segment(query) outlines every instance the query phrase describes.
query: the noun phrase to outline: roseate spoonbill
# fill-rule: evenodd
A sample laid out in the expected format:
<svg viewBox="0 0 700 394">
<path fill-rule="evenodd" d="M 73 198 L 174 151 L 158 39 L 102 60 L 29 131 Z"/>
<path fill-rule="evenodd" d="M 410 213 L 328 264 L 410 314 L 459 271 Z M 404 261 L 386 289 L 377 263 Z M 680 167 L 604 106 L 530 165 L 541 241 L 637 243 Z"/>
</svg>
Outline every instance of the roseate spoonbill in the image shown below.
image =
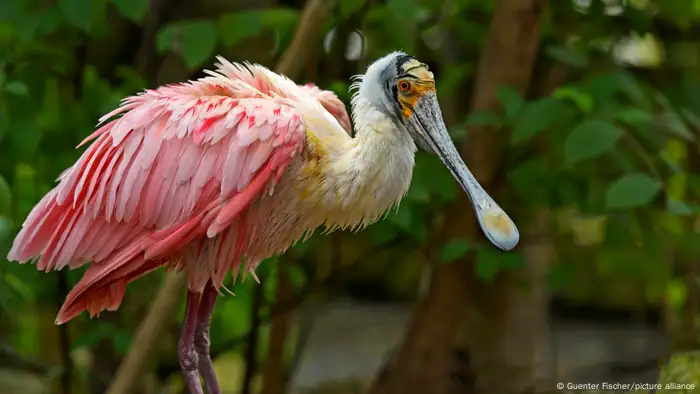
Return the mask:
<svg viewBox="0 0 700 394">
<path fill-rule="evenodd" d="M 125 99 L 119 108 L 99 119 L 102 126 L 78 146 L 94 140 L 76 163 L 59 177 L 58 184 L 31 210 L 7 258 L 19 261 L 38 260 L 37 269 L 47 271 L 78 267 L 92 261 L 79 283 L 70 292 L 57 317 L 57 324 L 65 323 L 86 309 L 92 317 L 104 309 L 115 310 L 120 305 L 127 283 L 162 266 L 185 270 L 189 276 L 185 318 L 179 345 L 179 360 L 190 393 L 203 393 L 199 373 L 210 393 L 220 393 L 209 355 L 209 324 L 217 295 L 228 272 L 252 273 L 261 260 L 282 252 L 321 225 L 330 230 L 368 226 L 397 204 L 409 188 L 417 147 L 436 153 L 469 197 L 484 235 L 498 248 L 505 251 L 515 248 L 520 236 L 515 224 L 478 183 L 461 159 L 446 130 L 436 96 L 434 77 L 426 65 L 401 52 L 393 52 L 375 61 L 353 84 L 352 112 L 356 133 L 350 136 L 350 121 L 342 103 L 334 94 L 311 85 L 302 86 L 257 64 L 233 64 L 219 56 L 217 69 L 198 81 L 160 87 Z"/>
</svg>

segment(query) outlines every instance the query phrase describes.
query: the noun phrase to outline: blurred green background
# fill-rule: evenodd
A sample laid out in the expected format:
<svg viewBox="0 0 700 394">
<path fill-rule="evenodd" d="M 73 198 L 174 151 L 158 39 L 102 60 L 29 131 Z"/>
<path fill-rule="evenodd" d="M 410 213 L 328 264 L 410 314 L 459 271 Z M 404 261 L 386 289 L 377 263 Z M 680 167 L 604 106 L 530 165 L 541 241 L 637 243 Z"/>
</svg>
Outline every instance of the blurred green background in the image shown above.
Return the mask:
<svg viewBox="0 0 700 394">
<path fill-rule="evenodd" d="M 526 393 L 555 391 L 555 382 L 618 382 L 696 384 L 660 392 L 700 392 L 700 357 L 696 356 L 700 294 L 700 0 L 329 0 L 317 20 L 320 38 L 306 43 L 297 83 L 312 81 L 349 103 L 349 79 L 378 57 L 399 48 L 429 64 L 436 76 L 444 116 L 455 142 L 467 152 L 483 152 L 465 160 L 521 228 L 521 243 L 513 252 L 501 254 L 474 232 L 468 203 L 437 158 L 419 152 L 412 187 L 397 212 L 360 233 L 317 234 L 282 257 L 260 266 L 261 287 L 248 279 L 218 302 L 212 329 L 212 348 L 224 393 L 469 393 Z M 156 297 L 164 273 L 154 273 L 131 285 L 119 311 L 90 320 L 83 314 L 66 326 L 53 325 L 55 314 L 83 270 L 46 273 L 4 260 L 15 233 L 33 206 L 83 151 L 74 148 L 123 97 L 157 85 L 200 77 L 218 53 L 230 60 L 258 62 L 273 68 L 292 40 L 305 0 L 7 0 L 0 2 L 0 393 L 103 393 L 110 386 L 140 324 Z M 176 350 L 185 293 L 176 293 L 180 312 L 167 314 L 132 391 L 136 393 L 182 393 Z M 486 58 L 496 67 L 478 66 Z M 660 377 L 654 375 L 658 365 L 665 365 Z"/>
</svg>

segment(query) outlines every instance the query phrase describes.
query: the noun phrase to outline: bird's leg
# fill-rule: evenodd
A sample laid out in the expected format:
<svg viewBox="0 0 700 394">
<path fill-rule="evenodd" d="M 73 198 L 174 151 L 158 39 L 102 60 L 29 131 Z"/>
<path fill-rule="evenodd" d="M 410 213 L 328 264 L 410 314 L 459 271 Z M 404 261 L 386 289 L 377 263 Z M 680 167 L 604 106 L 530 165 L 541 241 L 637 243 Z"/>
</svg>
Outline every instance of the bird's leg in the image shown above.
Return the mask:
<svg viewBox="0 0 700 394">
<path fill-rule="evenodd" d="M 220 394 L 221 392 L 216 376 L 210 354 L 210 325 L 216 299 L 217 295 L 217 291 L 210 282 L 206 287 L 203 292 L 197 315 L 197 325 L 194 342 L 196 350 L 199 356 L 199 370 L 209 394 Z"/>
<path fill-rule="evenodd" d="M 198 372 L 198 355 L 194 343 L 195 333 L 197 325 L 198 309 L 200 303 L 201 293 L 197 292 L 193 292 L 188 289 L 185 313 L 184 322 L 178 346 L 179 363 L 184 376 L 185 384 L 190 394 L 203 394 L 203 391 Z"/>
</svg>

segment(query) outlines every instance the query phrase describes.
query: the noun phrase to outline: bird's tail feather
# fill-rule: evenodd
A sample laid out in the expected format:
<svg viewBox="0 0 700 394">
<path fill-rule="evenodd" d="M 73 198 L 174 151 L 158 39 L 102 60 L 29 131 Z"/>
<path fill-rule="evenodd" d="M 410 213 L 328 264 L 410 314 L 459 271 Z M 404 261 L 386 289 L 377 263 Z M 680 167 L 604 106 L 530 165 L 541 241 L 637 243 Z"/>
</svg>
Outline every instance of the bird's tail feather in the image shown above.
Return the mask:
<svg viewBox="0 0 700 394">
<path fill-rule="evenodd" d="M 165 264 L 165 260 L 146 260 L 143 256 L 143 250 L 148 241 L 148 237 L 144 234 L 140 241 L 136 241 L 121 250 L 115 251 L 113 255 L 102 261 L 90 265 L 79 282 L 73 288 L 68 295 L 56 319 L 56 324 L 62 324 L 72 319 L 83 311 L 87 310 L 91 317 L 98 315 L 101 311 L 106 309 L 112 311 L 116 310 L 121 303 L 127 284 L 141 276 L 157 269 Z"/>
</svg>

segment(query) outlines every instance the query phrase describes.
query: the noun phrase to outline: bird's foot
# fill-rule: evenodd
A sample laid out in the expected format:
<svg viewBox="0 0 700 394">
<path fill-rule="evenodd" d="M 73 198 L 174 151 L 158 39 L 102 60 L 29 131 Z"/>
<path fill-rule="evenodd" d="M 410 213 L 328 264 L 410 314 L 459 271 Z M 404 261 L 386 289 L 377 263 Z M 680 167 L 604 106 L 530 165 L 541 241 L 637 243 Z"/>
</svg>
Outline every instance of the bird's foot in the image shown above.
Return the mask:
<svg viewBox="0 0 700 394">
<path fill-rule="evenodd" d="M 182 342 L 179 347 L 179 362 L 189 394 L 204 394 L 199 375 L 198 370 L 199 356 L 193 343 L 183 344 Z"/>
</svg>

